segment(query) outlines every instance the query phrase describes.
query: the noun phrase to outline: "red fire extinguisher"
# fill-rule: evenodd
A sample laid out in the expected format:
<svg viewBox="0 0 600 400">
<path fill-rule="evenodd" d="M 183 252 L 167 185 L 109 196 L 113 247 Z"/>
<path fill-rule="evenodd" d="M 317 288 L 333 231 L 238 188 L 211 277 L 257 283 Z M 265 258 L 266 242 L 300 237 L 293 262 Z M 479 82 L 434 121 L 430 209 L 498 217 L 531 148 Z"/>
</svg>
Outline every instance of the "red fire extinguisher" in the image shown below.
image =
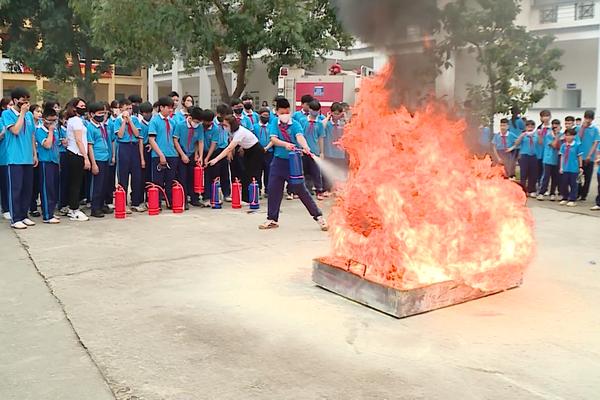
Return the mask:
<svg viewBox="0 0 600 400">
<path fill-rule="evenodd" d="M 160 214 L 159 190 L 162 189 L 158 185 L 149 182 L 146 185 L 147 190 L 148 212 L 150 216 L 154 216 Z"/>
<path fill-rule="evenodd" d="M 200 194 L 204 193 L 204 172 L 203 168 L 199 162 L 198 162 L 194 168 L 194 192 Z"/>
<path fill-rule="evenodd" d="M 126 216 L 126 193 L 124 189 L 121 185 L 118 185 L 114 193 L 114 203 L 115 207 L 114 212 L 115 218 L 120 219 L 124 219 Z"/>
<path fill-rule="evenodd" d="M 184 204 L 185 200 L 184 197 L 185 195 L 183 186 L 176 180 L 174 179 L 172 189 L 172 209 L 173 213 L 183 213 L 184 209 Z"/>
<path fill-rule="evenodd" d="M 232 183 L 232 208 L 235 209 L 240 209 L 241 207 L 241 194 L 242 186 L 238 179 L 236 177 L 235 182 Z"/>
</svg>

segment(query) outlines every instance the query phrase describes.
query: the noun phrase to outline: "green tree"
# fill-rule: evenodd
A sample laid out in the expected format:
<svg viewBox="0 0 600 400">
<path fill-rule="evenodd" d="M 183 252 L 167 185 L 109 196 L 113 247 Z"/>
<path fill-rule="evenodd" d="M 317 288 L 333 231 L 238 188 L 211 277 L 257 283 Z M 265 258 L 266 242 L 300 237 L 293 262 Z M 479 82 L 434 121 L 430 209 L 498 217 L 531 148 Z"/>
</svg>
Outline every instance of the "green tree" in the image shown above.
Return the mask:
<svg viewBox="0 0 600 400">
<path fill-rule="evenodd" d="M 93 85 L 103 73 L 109 70 L 110 66 L 102 49 L 92 45 L 92 40 L 90 23 L 91 9 L 88 2 L 81 0 L 24 0 L 20 1 L 0 0 L 0 29 L 4 31 L 6 39 L 2 45 L 2 51 L 11 61 L 10 68 L 18 72 L 24 67 L 30 68 L 36 76 L 47 77 L 57 81 L 73 83 L 77 86 L 79 95 L 88 100 L 95 100 Z M 101 60 L 98 65 L 94 65 L 95 60 Z"/>
<path fill-rule="evenodd" d="M 188 68 L 212 64 L 222 99 L 226 102 L 231 96 L 239 97 L 246 87 L 247 76 L 253 57 L 259 56 L 268 65 L 270 78 L 275 80 L 281 65 L 311 66 L 316 57 L 322 56 L 332 49 L 344 49 L 352 43 L 352 37 L 343 31 L 328 0 L 173 0 L 166 2 L 155 0 L 138 0 L 134 2 L 118 0 L 94 1 L 92 24 L 97 45 L 107 49 L 111 57 L 128 66 L 154 65 L 161 69 L 170 67 L 174 53 L 181 57 Z M 233 69 L 237 76 L 237 83 L 230 93 L 225 80 L 224 65 L 230 61 L 233 65 Z"/>
<path fill-rule="evenodd" d="M 478 64 L 478 69 L 486 78 L 484 84 L 470 84 L 467 89 L 467 97 L 475 107 L 473 111 L 478 113 L 482 123 L 492 125 L 495 113 L 508 113 L 512 106 L 517 106 L 524 112 L 533 104 L 539 101 L 546 95 L 547 91 L 556 87 L 556 82 L 553 73 L 563 68 L 559 61 L 562 51 L 553 47 L 554 36 L 535 34 L 515 24 L 515 19 L 520 11 L 520 0 L 459 0 L 447 4 L 442 11 L 443 38 L 438 47 L 442 59 L 449 60 L 452 52 L 465 50 L 474 54 Z"/>
</svg>

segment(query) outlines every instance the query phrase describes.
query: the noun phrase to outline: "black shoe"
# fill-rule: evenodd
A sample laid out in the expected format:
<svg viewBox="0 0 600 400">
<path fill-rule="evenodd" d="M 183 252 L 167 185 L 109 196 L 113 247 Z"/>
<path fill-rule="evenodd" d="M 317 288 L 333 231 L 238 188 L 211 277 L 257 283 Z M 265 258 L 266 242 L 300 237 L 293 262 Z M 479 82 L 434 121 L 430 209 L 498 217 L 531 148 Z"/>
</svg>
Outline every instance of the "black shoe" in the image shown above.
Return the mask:
<svg viewBox="0 0 600 400">
<path fill-rule="evenodd" d="M 190 204 L 194 207 L 202 207 L 202 204 L 199 202 L 191 202 Z"/>
<path fill-rule="evenodd" d="M 186 203 L 184 207 L 184 210 L 187 210 L 185 211 L 189 210 L 189 205 Z"/>
<path fill-rule="evenodd" d="M 105 214 L 113 214 L 114 212 L 115 211 L 107 206 L 105 206 L 102 208 L 102 212 Z"/>
<path fill-rule="evenodd" d="M 96 211 L 92 211 L 91 216 L 97 218 L 104 218 L 105 216 L 104 212 L 101 210 L 94 210 Z"/>
<path fill-rule="evenodd" d="M 35 210 L 36 211 L 32 211 L 29 213 L 31 217 L 41 217 L 41 213 L 39 211 Z"/>
</svg>

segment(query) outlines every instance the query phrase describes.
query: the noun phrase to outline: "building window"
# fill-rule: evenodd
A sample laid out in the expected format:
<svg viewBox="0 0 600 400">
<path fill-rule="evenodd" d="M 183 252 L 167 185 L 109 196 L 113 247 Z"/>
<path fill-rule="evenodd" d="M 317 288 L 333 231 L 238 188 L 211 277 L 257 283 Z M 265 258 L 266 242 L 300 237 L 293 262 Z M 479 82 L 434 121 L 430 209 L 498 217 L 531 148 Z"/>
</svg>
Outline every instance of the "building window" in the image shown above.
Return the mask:
<svg viewBox="0 0 600 400">
<path fill-rule="evenodd" d="M 557 21 L 558 10 L 558 6 L 553 6 L 549 7 L 543 8 L 540 11 L 540 23 L 544 24 L 545 23 L 556 23 Z"/>
<path fill-rule="evenodd" d="M 589 19 L 594 18 L 594 3 L 592 2 L 580 2 L 575 4 L 575 19 L 578 20 Z"/>
</svg>

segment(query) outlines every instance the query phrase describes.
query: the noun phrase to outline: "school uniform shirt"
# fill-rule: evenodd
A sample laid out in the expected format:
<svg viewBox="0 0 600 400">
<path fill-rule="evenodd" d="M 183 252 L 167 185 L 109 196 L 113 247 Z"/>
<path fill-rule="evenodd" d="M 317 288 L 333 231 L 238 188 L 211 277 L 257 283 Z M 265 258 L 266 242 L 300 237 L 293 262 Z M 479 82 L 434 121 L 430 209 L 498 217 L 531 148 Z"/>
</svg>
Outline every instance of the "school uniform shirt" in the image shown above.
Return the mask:
<svg viewBox="0 0 600 400">
<path fill-rule="evenodd" d="M 552 128 L 549 126 L 540 126 L 537 131 L 538 139 L 542 136 L 542 145 L 539 145 L 539 143 L 536 143 L 536 156 L 539 160 L 543 160 L 544 152 L 546 151 L 547 147 L 546 145 L 545 147 L 545 139 L 546 135 L 552 131 Z"/>
<path fill-rule="evenodd" d="M 234 131 L 232 140 L 238 143 L 241 148 L 245 150 L 249 149 L 255 145 L 259 142 L 257 137 L 249 130 L 241 126 L 235 133 Z"/>
<path fill-rule="evenodd" d="M 234 117 L 236 118 L 240 125 L 251 131 L 253 128 L 253 124 L 248 116 L 244 113 L 243 112 L 240 116 L 234 113 Z"/>
<path fill-rule="evenodd" d="M 227 147 L 229 143 L 229 134 L 224 128 L 222 124 L 215 118 L 213 125 L 215 129 L 211 136 L 211 142 L 216 144 L 216 149 L 223 149 Z"/>
<path fill-rule="evenodd" d="M 84 148 L 87 148 L 87 130 L 84 121 L 80 116 L 75 116 L 68 119 L 67 124 L 67 138 L 68 142 L 67 149 L 73 153 L 83 157 L 77 145 L 75 138 L 74 131 L 82 131 L 82 135 L 81 140 Z"/>
<path fill-rule="evenodd" d="M 173 114 L 172 119 L 175 123 L 177 125 L 180 123 L 185 122 L 186 118 L 182 110 L 178 110 Z"/>
<path fill-rule="evenodd" d="M 195 150 L 195 144 L 203 138 L 202 126 L 200 124 L 198 127 L 194 128 L 189 122 L 184 120 L 184 121 L 177 124 L 176 129 L 176 135 L 179 139 L 179 143 L 181 147 L 185 154 L 189 157 L 193 155 Z"/>
<path fill-rule="evenodd" d="M 297 111 L 293 114 L 292 119 L 302 124 L 308 117 L 309 113 L 307 111 L 306 113 L 302 110 L 298 110 L 300 111 Z"/>
<path fill-rule="evenodd" d="M 600 139 L 600 131 L 596 125 L 592 125 L 584 129 L 580 128 L 577 135 L 581 141 L 581 150 L 583 154 L 584 159 L 587 157 L 591 149 Z M 595 153 L 593 153 L 591 159 L 593 162 L 595 159 Z"/>
<path fill-rule="evenodd" d="M 299 135 L 303 136 L 302 126 L 296 121 L 291 118 L 286 127 L 286 131 L 289 138 L 286 138 L 282 132 L 284 127 L 279 121 L 279 117 L 277 119 L 271 122 L 269 126 L 269 131 L 270 137 L 275 137 L 281 140 L 292 143 L 296 146 L 300 147 L 296 137 Z M 289 159 L 289 152 L 286 148 L 279 146 L 275 146 L 274 156 L 280 158 L 285 159 Z"/>
<path fill-rule="evenodd" d="M 251 128 L 251 132 L 255 124 L 259 122 L 259 116 L 257 112 L 253 110 L 249 113 L 245 110 L 244 109 L 243 114 L 249 120 Z"/>
<path fill-rule="evenodd" d="M 561 144 L 565 142 L 565 132 L 563 131 L 562 130 L 559 134 L 559 140 L 561 143 Z M 580 145 L 581 145 L 581 140 L 579 136 L 577 135 L 576 134 L 574 142 Z M 577 133 L 577 128 L 576 131 Z"/>
<path fill-rule="evenodd" d="M 512 147 L 514 144 L 517 138 L 514 134 L 511 134 L 508 130 L 504 135 L 500 131 L 494 135 L 492 142 L 498 151 L 502 152 Z"/>
<path fill-rule="evenodd" d="M 203 141 L 204 149 L 204 153 L 205 155 L 208 151 L 212 142 L 212 138 L 216 135 L 218 135 L 218 128 L 216 124 L 217 123 L 213 123 L 208 129 L 205 129 L 202 125 L 201 130 L 202 128 Z"/>
<path fill-rule="evenodd" d="M 315 120 L 311 120 L 307 117 L 302 124 L 303 134 L 307 142 L 312 153 L 318 156 L 320 155 L 321 151 L 319 144 L 319 139 L 325 136 L 325 130 L 323 125 L 321 121 Z"/>
<path fill-rule="evenodd" d="M 517 137 L 523 132 L 526 128 L 525 124 L 521 118 L 517 118 L 514 122 L 511 118 L 509 121 L 509 129 L 508 127 L 509 132 Z M 520 144 L 517 148 L 521 148 Z"/>
<path fill-rule="evenodd" d="M 536 152 L 537 148 L 536 144 L 538 139 L 537 132 L 533 131 L 525 135 L 522 140 L 520 146 L 521 150 L 519 155 L 525 155 L 536 156 Z"/>
<path fill-rule="evenodd" d="M 66 139 L 66 127 L 59 124 L 59 125 L 56 126 L 55 131 L 58 133 L 59 141 L 58 145 L 59 153 L 63 153 L 66 152 L 66 146 L 63 145 L 62 142 L 63 139 Z"/>
<path fill-rule="evenodd" d="M 140 128 L 141 126 L 140 132 L 140 136 L 144 146 L 148 144 L 149 140 L 147 139 L 149 138 L 148 134 L 149 122 L 142 118 L 140 121 Z"/>
<path fill-rule="evenodd" d="M 264 149 L 270 142 L 269 123 L 265 124 L 259 122 L 254 124 L 254 128 L 253 131 L 254 135 L 258 138 L 260 144 Z M 268 149 L 268 152 L 273 152 L 273 147 Z"/>
<path fill-rule="evenodd" d="M 169 117 L 164 117 L 160 114 L 156 114 L 151 120 L 148 129 L 148 133 L 149 137 L 154 137 L 159 148 L 161 150 L 165 157 L 179 157 L 174 145 L 174 141 L 177 137 L 176 135 L 175 122 Z M 160 156 L 152 149 L 152 157 L 157 158 Z"/>
<path fill-rule="evenodd" d="M 94 122 L 90 122 L 88 125 L 88 129 L 87 133 L 88 139 L 88 143 L 93 145 L 94 157 L 96 161 L 108 161 L 112 159 L 111 149 L 112 145 L 110 137 L 108 130 L 108 127 L 103 124 L 97 124 Z"/>
<path fill-rule="evenodd" d="M 542 158 L 543 164 L 545 164 L 554 166 L 558 165 L 558 154 L 559 150 L 553 147 L 552 144 L 555 140 L 555 136 L 551 133 L 546 134 L 544 138 L 544 142 L 543 144 L 544 148 L 543 159 Z"/>
<path fill-rule="evenodd" d="M 46 127 L 42 125 L 36 129 L 35 135 L 36 139 L 38 159 L 41 162 L 51 162 L 57 164 L 59 163 L 59 134 L 56 126 L 53 132 L 53 142 L 51 148 L 47 149 L 42 144 L 44 140 L 48 139 L 49 135 L 49 131 Z"/>
<path fill-rule="evenodd" d="M 4 139 L 6 148 L 6 161 L 7 165 L 33 165 L 33 139 L 35 132 L 35 124 L 32 112 L 26 112 L 24 122 L 18 135 L 13 134 L 10 129 L 17 121 L 19 117 L 19 113 L 11 107 L 2 113 L 3 124 L 6 130 Z"/>
<path fill-rule="evenodd" d="M 5 166 L 7 165 L 6 160 L 6 148 L 5 146 L 6 142 L 5 137 L 6 133 L 6 129 L 4 126 L 3 120 L 1 116 L 1 110 L 0 113 L 0 166 Z"/>
<path fill-rule="evenodd" d="M 561 165 L 563 172 L 575 173 L 579 173 L 579 164 L 578 157 L 583 156 L 583 152 L 581 150 L 582 146 L 574 142 L 570 144 L 564 143 L 561 146 L 559 154 L 561 155 Z"/>
<path fill-rule="evenodd" d="M 124 129 L 123 137 L 121 138 L 118 137 L 118 132 L 121 126 L 123 120 L 121 116 L 118 116 L 113 123 L 113 131 L 115 132 L 117 143 L 137 143 L 138 139 L 134 134 L 132 129 L 128 123 Z M 135 127 L 139 130 L 141 130 L 141 125 L 138 118 L 134 116 L 131 116 L 130 120 Z"/>
<path fill-rule="evenodd" d="M 344 119 L 339 119 L 336 123 L 330 118 L 325 129 L 324 149 L 324 153 L 327 158 L 340 159 L 345 159 L 345 152 L 339 146 L 335 144 L 340 140 L 343 135 L 344 129 L 346 122 Z"/>
</svg>

